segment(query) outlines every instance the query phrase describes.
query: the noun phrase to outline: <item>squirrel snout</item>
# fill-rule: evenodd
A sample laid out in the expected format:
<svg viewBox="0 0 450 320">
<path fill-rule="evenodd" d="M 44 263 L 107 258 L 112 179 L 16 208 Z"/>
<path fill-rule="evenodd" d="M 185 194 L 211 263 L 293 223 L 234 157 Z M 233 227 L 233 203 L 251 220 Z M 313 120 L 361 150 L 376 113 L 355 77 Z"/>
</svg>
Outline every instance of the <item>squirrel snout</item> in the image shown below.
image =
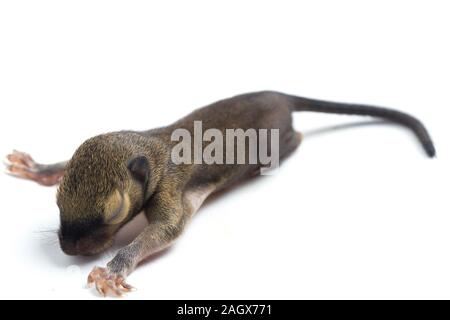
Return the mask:
<svg viewBox="0 0 450 320">
<path fill-rule="evenodd" d="M 90 245 L 81 239 L 79 240 L 60 240 L 60 246 L 62 250 L 65 254 L 74 256 L 75 255 L 82 255 L 89 256 L 95 254 L 96 252 Z"/>
<path fill-rule="evenodd" d="M 108 239 L 102 239 L 102 241 L 95 241 L 90 237 L 76 238 L 76 239 L 65 237 L 60 236 L 59 239 L 60 246 L 62 250 L 65 254 L 74 256 L 75 255 L 91 256 L 103 251 L 111 246 L 113 241 L 112 238 Z"/>
<path fill-rule="evenodd" d="M 68 255 L 78 255 L 79 253 L 77 242 L 78 241 L 69 241 L 60 239 L 60 246 L 63 252 Z"/>
</svg>

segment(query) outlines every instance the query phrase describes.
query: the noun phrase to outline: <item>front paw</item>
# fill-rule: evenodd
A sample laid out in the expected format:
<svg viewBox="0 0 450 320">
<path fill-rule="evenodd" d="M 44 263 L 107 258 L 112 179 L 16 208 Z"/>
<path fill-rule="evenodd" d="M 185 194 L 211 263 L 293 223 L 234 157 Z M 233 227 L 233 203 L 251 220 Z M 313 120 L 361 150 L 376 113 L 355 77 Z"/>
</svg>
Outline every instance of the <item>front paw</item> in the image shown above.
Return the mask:
<svg viewBox="0 0 450 320">
<path fill-rule="evenodd" d="M 121 297 L 125 293 L 136 290 L 134 288 L 126 283 L 124 277 L 121 275 L 111 272 L 108 268 L 94 267 L 90 273 L 88 277 L 88 286 L 91 287 L 94 283 L 97 290 L 101 295 L 105 296 L 109 295 L 117 297 Z"/>
<path fill-rule="evenodd" d="M 14 150 L 12 153 L 7 155 L 4 161 L 6 167 L 7 173 L 20 177 L 28 179 L 31 179 L 31 175 L 36 171 L 37 164 L 29 154 L 22 152 Z"/>
<path fill-rule="evenodd" d="M 49 166 L 47 166 L 36 163 L 30 155 L 26 153 L 14 150 L 11 154 L 7 155 L 4 163 L 6 166 L 6 173 L 13 176 L 34 181 L 42 185 L 47 186 L 51 186 L 59 183 L 62 175 L 60 172 L 54 172 L 44 169 Z"/>
</svg>

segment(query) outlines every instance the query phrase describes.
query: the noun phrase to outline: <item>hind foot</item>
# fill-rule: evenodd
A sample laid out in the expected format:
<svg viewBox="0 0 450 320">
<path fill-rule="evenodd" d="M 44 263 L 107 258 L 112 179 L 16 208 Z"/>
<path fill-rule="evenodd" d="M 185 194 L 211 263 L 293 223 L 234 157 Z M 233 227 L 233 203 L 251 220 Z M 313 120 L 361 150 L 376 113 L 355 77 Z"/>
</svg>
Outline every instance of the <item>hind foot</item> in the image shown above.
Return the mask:
<svg viewBox="0 0 450 320">
<path fill-rule="evenodd" d="M 16 177 L 31 180 L 45 186 L 50 186 L 58 184 L 64 173 L 66 163 L 65 162 L 49 165 L 37 164 L 30 155 L 26 153 L 14 150 L 11 154 L 7 155 L 5 161 L 6 169 L 6 173 Z"/>
</svg>

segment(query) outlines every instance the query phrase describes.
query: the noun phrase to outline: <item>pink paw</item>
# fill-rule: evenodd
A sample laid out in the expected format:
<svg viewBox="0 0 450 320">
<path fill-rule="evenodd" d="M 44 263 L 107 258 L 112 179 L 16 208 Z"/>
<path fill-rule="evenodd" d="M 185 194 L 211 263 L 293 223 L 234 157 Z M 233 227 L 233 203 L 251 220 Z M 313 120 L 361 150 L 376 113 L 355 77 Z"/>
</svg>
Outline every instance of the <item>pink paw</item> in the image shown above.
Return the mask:
<svg viewBox="0 0 450 320">
<path fill-rule="evenodd" d="M 30 155 L 26 153 L 14 150 L 12 153 L 6 156 L 5 164 L 6 166 L 6 173 L 16 177 L 31 180 L 43 185 L 47 186 L 51 186 L 57 184 L 62 176 L 61 172 L 52 172 L 44 169 L 45 166 L 36 163 Z"/>
<path fill-rule="evenodd" d="M 107 268 L 95 267 L 90 273 L 88 277 L 88 285 L 91 286 L 95 284 L 97 290 L 101 295 L 105 296 L 110 295 L 120 297 L 125 293 L 136 290 L 134 288 L 126 283 L 124 277 L 110 273 Z"/>
</svg>

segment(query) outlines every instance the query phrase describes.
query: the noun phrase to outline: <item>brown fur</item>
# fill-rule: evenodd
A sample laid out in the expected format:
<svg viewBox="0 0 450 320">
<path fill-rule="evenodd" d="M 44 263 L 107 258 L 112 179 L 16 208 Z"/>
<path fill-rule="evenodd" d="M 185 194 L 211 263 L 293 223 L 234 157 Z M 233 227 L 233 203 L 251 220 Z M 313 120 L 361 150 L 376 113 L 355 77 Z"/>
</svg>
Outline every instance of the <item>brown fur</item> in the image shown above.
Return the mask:
<svg viewBox="0 0 450 320">
<path fill-rule="evenodd" d="M 410 127 L 420 134 L 421 141 L 425 144 L 432 144 L 427 132 L 416 119 L 396 111 L 372 107 L 328 103 L 295 97 L 273 92 L 262 92 L 243 95 L 220 101 L 198 110 L 169 126 L 142 132 L 125 131 L 105 134 L 89 139 L 80 146 L 66 166 L 61 164 L 45 166 L 48 173 L 25 163 L 27 159 L 22 153 L 9 156 L 15 160 L 9 167 L 11 172 L 22 170 L 20 176 L 40 182 L 50 175 L 63 176 L 57 195 L 61 225 L 59 233 L 61 247 L 67 254 L 94 254 L 102 251 L 112 244 L 114 234 L 143 209 L 150 225 L 129 245 L 121 249 L 105 268 L 97 268 L 89 275 L 89 281 L 95 283 L 102 294 L 118 294 L 128 288 L 123 279 L 135 268 L 137 264 L 148 256 L 169 246 L 182 232 L 187 222 L 208 195 L 229 186 L 238 181 L 251 176 L 259 169 L 260 164 L 235 165 L 175 164 L 171 162 L 170 153 L 176 142 L 170 140 L 174 129 L 184 128 L 193 133 L 194 120 L 202 120 L 203 130 L 216 127 L 224 134 L 226 129 L 278 129 L 280 140 L 280 158 L 286 157 L 301 143 L 301 135 L 292 129 L 292 112 L 296 110 L 345 113 L 354 113 L 362 115 L 373 115 L 397 121 Z M 435 151 L 428 146 L 427 151 Z"/>
</svg>

